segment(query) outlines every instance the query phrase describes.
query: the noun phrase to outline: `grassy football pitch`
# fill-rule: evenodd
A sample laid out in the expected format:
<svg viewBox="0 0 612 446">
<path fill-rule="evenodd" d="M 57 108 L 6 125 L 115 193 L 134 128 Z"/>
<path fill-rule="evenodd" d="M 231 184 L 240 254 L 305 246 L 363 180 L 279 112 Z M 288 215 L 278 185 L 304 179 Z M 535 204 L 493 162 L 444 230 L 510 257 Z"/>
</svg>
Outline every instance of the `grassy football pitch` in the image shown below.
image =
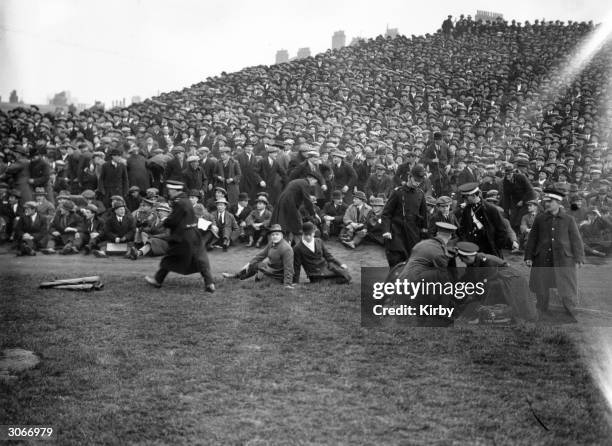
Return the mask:
<svg viewBox="0 0 612 446">
<path fill-rule="evenodd" d="M 349 264 L 357 283 L 336 287 L 302 284 L 292 291 L 266 283 L 224 281 L 213 295 L 203 293 L 201 277 L 170 275 L 161 290 L 152 289 L 141 278 L 155 271 L 159 259 L 132 261 L 119 258 L 99 259 L 81 256 L 44 256 L 17 258 L 5 251 L 0 256 L 0 348 L 18 347 L 33 351 L 42 358 L 38 367 L 22 373 L 10 384 L 0 383 L 0 424 L 54 425 L 58 432 L 58 444 L 246 444 L 251 445 L 286 444 L 549 444 L 553 445 L 610 444 L 612 433 L 606 401 L 590 374 L 581 352 L 590 335 L 589 321 L 611 326 L 607 316 L 612 279 L 611 265 L 586 265 L 581 272 L 584 315 L 579 325 L 523 324 L 509 327 L 401 328 L 364 328 L 360 326 L 359 266 L 385 266 L 383 252 L 368 246 L 351 252 L 334 243 L 331 251 Z M 37 289 L 42 280 L 83 276 L 100 274 L 106 286 L 101 291 L 85 292 Z M 239 247 L 226 253 L 211 253 L 214 275 L 240 268 L 256 251 Z"/>
</svg>

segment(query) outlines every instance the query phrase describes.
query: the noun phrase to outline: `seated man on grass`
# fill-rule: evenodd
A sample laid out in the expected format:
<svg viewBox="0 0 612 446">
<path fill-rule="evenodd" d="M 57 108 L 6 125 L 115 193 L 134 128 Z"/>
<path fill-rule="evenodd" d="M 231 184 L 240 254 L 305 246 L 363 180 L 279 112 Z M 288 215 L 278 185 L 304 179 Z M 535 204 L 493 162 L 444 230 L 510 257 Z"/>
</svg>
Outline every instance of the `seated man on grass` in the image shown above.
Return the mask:
<svg viewBox="0 0 612 446">
<path fill-rule="evenodd" d="M 294 254 L 290 245 L 283 237 L 283 230 L 279 224 L 273 224 L 269 230 L 269 242 L 266 247 L 255 256 L 250 262 L 245 265 L 236 274 L 224 273 L 222 274 L 224 278 L 236 278 L 244 280 L 255 275 L 255 281 L 261 281 L 265 276 L 283 284 L 288 288 L 293 288 L 294 264 Z"/>
<path fill-rule="evenodd" d="M 350 283 L 351 277 L 346 264 L 341 264 L 329 251 L 322 240 L 315 237 L 316 228 L 312 222 L 305 222 L 302 228 L 302 235 L 300 241 L 293 247 L 294 255 L 294 284 L 299 282 L 301 268 L 303 267 L 311 283 L 318 282 L 325 280 L 331 280 L 339 284 Z"/>
<path fill-rule="evenodd" d="M 366 196 L 364 192 L 360 191 L 356 191 L 353 196 L 353 203 L 347 209 L 343 219 L 344 227 L 340 234 L 340 240 L 342 244 L 354 250 L 363 240 L 367 234 L 366 225 L 372 208 L 366 204 Z"/>
</svg>

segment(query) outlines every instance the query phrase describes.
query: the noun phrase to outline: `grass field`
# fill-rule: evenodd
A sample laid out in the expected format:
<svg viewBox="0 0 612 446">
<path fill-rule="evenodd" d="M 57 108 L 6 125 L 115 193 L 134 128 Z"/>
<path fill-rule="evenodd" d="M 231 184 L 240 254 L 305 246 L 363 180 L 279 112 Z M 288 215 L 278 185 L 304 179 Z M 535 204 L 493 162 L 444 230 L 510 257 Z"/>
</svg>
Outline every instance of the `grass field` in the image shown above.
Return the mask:
<svg viewBox="0 0 612 446">
<path fill-rule="evenodd" d="M 335 287 L 301 284 L 293 291 L 253 281 L 220 283 L 216 294 L 204 294 L 200 277 L 171 275 L 161 291 L 145 286 L 141 276 L 154 271 L 158 261 L 100 260 L 82 256 L 18 258 L 5 254 L 0 255 L 0 299 L 1 347 L 19 347 L 34 351 L 43 359 L 39 366 L 22 374 L 14 385 L 0 384 L 0 424 L 52 424 L 59 430 L 59 444 L 353 444 L 548 444 L 553 445 L 610 444 L 612 437 L 605 400 L 594 384 L 581 357 L 579 343 L 588 338 L 581 326 L 552 326 L 524 325 L 502 328 L 473 327 L 404 329 L 400 328 L 370 329 L 360 328 L 359 283 Z M 106 285 L 102 291 L 87 293 L 36 289 L 40 280 L 87 275 L 100 274 Z M 363 249 L 350 253 L 334 245 L 333 251 L 348 262 L 358 279 L 358 265 L 383 266 L 382 252 Z M 582 273 L 596 286 L 584 287 L 584 293 L 602 297 L 592 307 L 604 306 L 608 290 L 597 277 L 610 276 L 610 265 L 587 266 Z M 240 267 L 253 251 L 239 250 L 212 254 L 214 274 Z"/>
</svg>

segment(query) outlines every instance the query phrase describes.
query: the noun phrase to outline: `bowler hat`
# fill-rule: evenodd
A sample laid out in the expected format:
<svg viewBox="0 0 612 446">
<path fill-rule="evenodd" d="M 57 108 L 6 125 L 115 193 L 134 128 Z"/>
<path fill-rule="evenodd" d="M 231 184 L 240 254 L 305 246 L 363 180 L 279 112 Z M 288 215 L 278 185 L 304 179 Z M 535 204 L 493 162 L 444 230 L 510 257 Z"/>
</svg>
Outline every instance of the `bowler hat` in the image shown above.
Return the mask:
<svg viewBox="0 0 612 446">
<path fill-rule="evenodd" d="M 311 222 L 305 222 L 302 226 L 302 232 L 305 234 L 313 234 L 316 230 L 316 229 L 315 225 Z"/>
</svg>

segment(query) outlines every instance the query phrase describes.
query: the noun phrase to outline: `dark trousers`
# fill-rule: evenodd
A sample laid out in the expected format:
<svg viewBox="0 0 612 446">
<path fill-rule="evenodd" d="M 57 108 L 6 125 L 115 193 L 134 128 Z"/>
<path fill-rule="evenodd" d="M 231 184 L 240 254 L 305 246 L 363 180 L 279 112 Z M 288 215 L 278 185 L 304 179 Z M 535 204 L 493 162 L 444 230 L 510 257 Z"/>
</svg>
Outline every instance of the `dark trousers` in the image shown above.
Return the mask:
<svg viewBox="0 0 612 446">
<path fill-rule="evenodd" d="M 549 307 L 550 294 L 548 291 L 544 294 L 538 294 L 536 297 L 537 301 L 536 303 L 536 307 L 539 311 L 544 312 L 548 311 Z"/>
<path fill-rule="evenodd" d="M 211 271 L 210 262 L 208 256 L 205 251 L 200 255 L 200 273 L 204 280 L 206 286 L 214 284 L 214 280 Z M 161 285 L 170 271 L 161 267 L 155 274 L 155 280 Z"/>
<path fill-rule="evenodd" d="M 324 272 L 320 275 L 314 275 L 308 276 L 311 283 L 317 283 L 325 281 L 332 281 L 338 284 L 344 284 L 349 283 L 352 279 L 348 271 L 335 264 L 328 264 L 328 266 Z"/>
<path fill-rule="evenodd" d="M 393 251 L 386 249 L 385 251 L 385 255 L 387 259 L 390 268 L 392 268 L 398 264 L 407 261 L 408 259 L 404 252 L 397 251 Z"/>
<path fill-rule="evenodd" d="M 284 275 L 282 270 L 277 273 L 272 273 L 264 268 L 268 263 L 262 262 L 257 264 L 249 264 L 246 270 L 241 270 L 237 273 L 237 277 L 241 280 L 247 279 L 253 276 L 256 276 L 255 280 L 257 281 L 263 279 L 264 276 L 271 278 L 282 283 L 284 279 Z"/>
</svg>

